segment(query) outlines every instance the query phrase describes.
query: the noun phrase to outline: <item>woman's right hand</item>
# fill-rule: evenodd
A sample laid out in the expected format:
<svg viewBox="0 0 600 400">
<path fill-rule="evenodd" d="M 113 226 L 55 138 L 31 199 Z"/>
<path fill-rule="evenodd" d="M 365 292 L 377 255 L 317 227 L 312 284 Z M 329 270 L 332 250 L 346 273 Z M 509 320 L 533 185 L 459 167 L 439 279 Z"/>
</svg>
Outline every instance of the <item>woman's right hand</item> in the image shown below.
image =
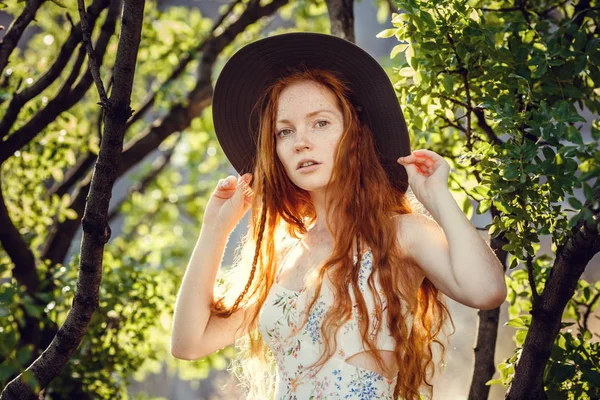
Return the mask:
<svg viewBox="0 0 600 400">
<path fill-rule="evenodd" d="M 219 181 L 207 204 L 204 212 L 203 225 L 211 227 L 220 230 L 229 234 L 235 227 L 250 208 L 252 202 L 253 192 L 249 185 L 252 177 L 251 173 L 247 173 L 237 179 L 231 175 Z"/>
</svg>

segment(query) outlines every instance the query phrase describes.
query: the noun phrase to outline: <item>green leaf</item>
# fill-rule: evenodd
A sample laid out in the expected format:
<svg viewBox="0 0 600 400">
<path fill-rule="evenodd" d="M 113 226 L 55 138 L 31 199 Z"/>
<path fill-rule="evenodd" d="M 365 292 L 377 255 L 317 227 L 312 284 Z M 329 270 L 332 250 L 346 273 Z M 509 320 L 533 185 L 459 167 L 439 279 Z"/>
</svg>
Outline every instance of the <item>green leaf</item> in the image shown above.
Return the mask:
<svg viewBox="0 0 600 400">
<path fill-rule="evenodd" d="M 585 198 L 590 201 L 593 201 L 594 197 L 594 194 L 592 188 L 585 182 L 583 182 L 583 187 Z"/>
<path fill-rule="evenodd" d="M 502 174 L 505 180 L 512 181 L 510 180 L 515 180 L 519 177 L 520 173 L 520 171 L 518 170 L 516 165 L 509 165 L 504 170 Z"/>
<path fill-rule="evenodd" d="M 490 380 L 485 383 L 486 386 L 490 386 L 496 384 L 502 384 L 503 382 L 503 380 L 501 379 L 492 379 L 494 380 Z"/>
<path fill-rule="evenodd" d="M 547 71 L 547 65 L 544 61 L 543 63 L 537 66 L 532 75 L 532 78 L 537 79 L 541 78 Z"/>
<path fill-rule="evenodd" d="M 567 350 L 566 341 L 565 337 L 561 334 L 559 334 L 557 340 L 557 346 L 562 349 L 565 350 Z"/>
<path fill-rule="evenodd" d="M 462 209 L 466 216 L 472 215 L 473 207 L 470 200 L 468 196 L 464 196 L 464 199 L 462 205 Z"/>
<path fill-rule="evenodd" d="M 577 182 L 582 182 L 590 180 L 598 176 L 600 176 L 600 166 L 599 166 L 581 175 L 577 180 Z"/>
<path fill-rule="evenodd" d="M 428 28 L 435 29 L 436 27 L 436 25 L 434 20 L 432 16 L 427 11 L 423 11 L 419 13 L 419 15 L 424 22 L 430 27 Z"/>
<path fill-rule="evenodd" d="M 395 58 L 398 54 L 403 52 L 408 48 L 409 44 L 398 44 L 400 45 L 396 45 L 392 50 L 390 56 L 391 59 Z"/>
<path fill-rule="evenodd" d="M 7 287 L 5 286 L 4 290 L 0 291 L 0 303 L 11 303 L 14 295 L 17 293 L 17 288 L 13 286 L 9 286 Z"/>
<path fill-rule="evenodd" d="M 21 366 L 28 366 L 28 364 L 27 364 L 30 360 L 31 355 L 32 353 L 33 345 L 27 345 L 16 350 L 16 358 L 18 362 L 19 362 Z"/>
<path fill-rule="evenodd" d="M 568 200 L 568 203 L 575 209 L 580 209 L 582 208 L 582 204 L 578 199 L 574 197 L 570 197 Z"/>
<path fill-rule="evenodd" d="M 546 160 L 554 160 L 555 156 L 555 154 L 553 150 L 549 147 L 548 146 L 544 146 L 542 149 L 542 152 Z"/>
<path fill-rule="evenodd" d="M 41 318 L 42 314 L 42 307 L 39 307 L 34 305 L 29 302 L 24 302 L 23 304 L 28 315 L 30 315 L 36 318 Z"/>
<path fill-rule="evenodd" d="M 390 29 L 386 29 L 380 32 L 376 35 L 376 38 L 389 38 L 393 36 L 394 36 L 397 31 L 397 29 L 395 28 L 388 28 Z"/>
<path fill-rule="evenodd" d="M 69 208 L 69 209 L 64 210 L 64 214 L 67 219 L 74 220 L 78 218 L 79 216 L 75 210 Z"/>
<path fill-rule="evenodd" d="M 452 74 L 445 74 L 442 83 L 443 81 L 444 90 L 445 88 L 446 93 L 453 93 L 454 86 L 453 79 L 451 75 Z"/>
<path fill-rule="evenodd" d="M 528 333 L 528 329 L 520 329 L 516 332 L 515 337 L 515 343 L 518 347 L 522 347 L 524 344 Z"/>
<path fill-rule="evenodd" d="M 485 199 L 478 203 L 478 205 L 476 211 L 477 214 L 483 214 L 487 212 L 491 207 L 492 203 L 492 199 Z"/>
<path fill-rule="evenodd" d="M 520 316 L 515 318 L 514 318 L 505 323 L 504 326 L 510 326 L 519 329 L 528 329 L 528 322 L 527 316 Z"/>
</svg>

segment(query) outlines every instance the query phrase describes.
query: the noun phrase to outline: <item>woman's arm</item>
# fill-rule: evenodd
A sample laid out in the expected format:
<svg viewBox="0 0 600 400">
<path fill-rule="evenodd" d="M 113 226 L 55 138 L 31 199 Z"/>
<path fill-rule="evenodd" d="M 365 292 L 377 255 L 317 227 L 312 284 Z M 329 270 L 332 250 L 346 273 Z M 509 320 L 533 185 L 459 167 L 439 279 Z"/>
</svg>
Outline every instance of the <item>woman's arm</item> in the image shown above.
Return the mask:
<svg viewBox="0 0 600 400">
<path fill-rule="evenodd" d="M 507 292 L 503 267 L 494 253 L 459 207 L 449 191 L 442 191 L 425 206 L 435 219 L 419 214 L 405 214 L 397 218 L 399 239 L 411 249 L 410 253 L 425 275 L 437 288 L 449 297 L 465 305 L 478 309 L 492 309 L 501 305 L 506 298 Z"/>
<path fill-rule="evenodd" d="M 228 233 L 218 229 L 203 225 L 198 239 L 183 278 L 176 301 L 172 328 L 171 349 L 172 355 L 178 358 L 192 359 L 197 355 L 202 344 L 204 333 L 210 317 L 210 303 L 213 297 L 214 286 L 217 274 L 228 238 Z"/>
<path fill-rule="evenodd" d="M 507 292 L 503 267 L 493 252 L 458 206 L 450 192 L 447 185 L 450 168 L 448 162 L 435 152 L 424 149 L 414 150 L 409 156 L 400 157 L 398 161 L 407 171 L 409 184 L 418 200 L 425 206 L 435 220 L 419 214 L 406 214 L 399 218 L 398 230 L 400 243 L 407 243 L 410 247 L 413 258 L 423 271 L 424 275 L 441 291 L 458 302 L 477 309 L 494 309 L 504 302 Z"/>
</svg>

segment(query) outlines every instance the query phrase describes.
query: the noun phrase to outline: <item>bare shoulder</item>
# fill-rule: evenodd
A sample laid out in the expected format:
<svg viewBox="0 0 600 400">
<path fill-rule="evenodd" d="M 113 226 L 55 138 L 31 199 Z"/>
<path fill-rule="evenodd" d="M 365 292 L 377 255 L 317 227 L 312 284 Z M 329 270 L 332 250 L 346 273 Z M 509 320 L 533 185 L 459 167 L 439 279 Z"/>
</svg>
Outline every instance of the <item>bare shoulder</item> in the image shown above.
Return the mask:
<svg viewBox="0 0 600 400">
<path fill-rule="evenodd" d="M 443 234 L 443 232 L 435 220 L 423 214 L 417 213 L 407 213 L 394 216 L 393 218 L 396 223 L 396 230 L 398 239 L 401 245 L 408 251 L 414 250 L 416 245 L 432 235 Z"/>
<path fill-rule="evenodd" d="M 413 273 L 415 294 L 427 274 L 419 261 L 420 257 L 418 253 L 423 252 L 423 244 L 427 236 L 427 231 L 431 232 L 432 226 L 439 227 L 433 219 L 425 215 L 418 213 L 409 213 L 393 216 L 396 229 L 397 241 L 408 265 Z"/>
</svg>

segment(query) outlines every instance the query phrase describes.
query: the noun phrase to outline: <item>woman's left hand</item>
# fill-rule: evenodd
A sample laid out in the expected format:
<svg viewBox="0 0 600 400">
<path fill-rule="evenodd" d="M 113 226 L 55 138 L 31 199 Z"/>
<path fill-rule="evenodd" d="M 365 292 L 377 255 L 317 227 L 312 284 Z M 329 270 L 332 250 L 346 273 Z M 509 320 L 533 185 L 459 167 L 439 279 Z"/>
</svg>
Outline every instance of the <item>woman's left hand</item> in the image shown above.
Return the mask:
<svg viewBox="0 0 600 400">
<path fill-rule="evenodd" d="M 450 170 L 450 166 L 446 160 L 435 152 L 424 149 L 412 151 L 411 155 L 399 158 L 397 162 L 406 168 L 408 176 L 409 184 L 416 198 L 424 205 L 436 197 L 436 195 L 439 191 L 448 190 L 448 179 Z"/>
</svg>

